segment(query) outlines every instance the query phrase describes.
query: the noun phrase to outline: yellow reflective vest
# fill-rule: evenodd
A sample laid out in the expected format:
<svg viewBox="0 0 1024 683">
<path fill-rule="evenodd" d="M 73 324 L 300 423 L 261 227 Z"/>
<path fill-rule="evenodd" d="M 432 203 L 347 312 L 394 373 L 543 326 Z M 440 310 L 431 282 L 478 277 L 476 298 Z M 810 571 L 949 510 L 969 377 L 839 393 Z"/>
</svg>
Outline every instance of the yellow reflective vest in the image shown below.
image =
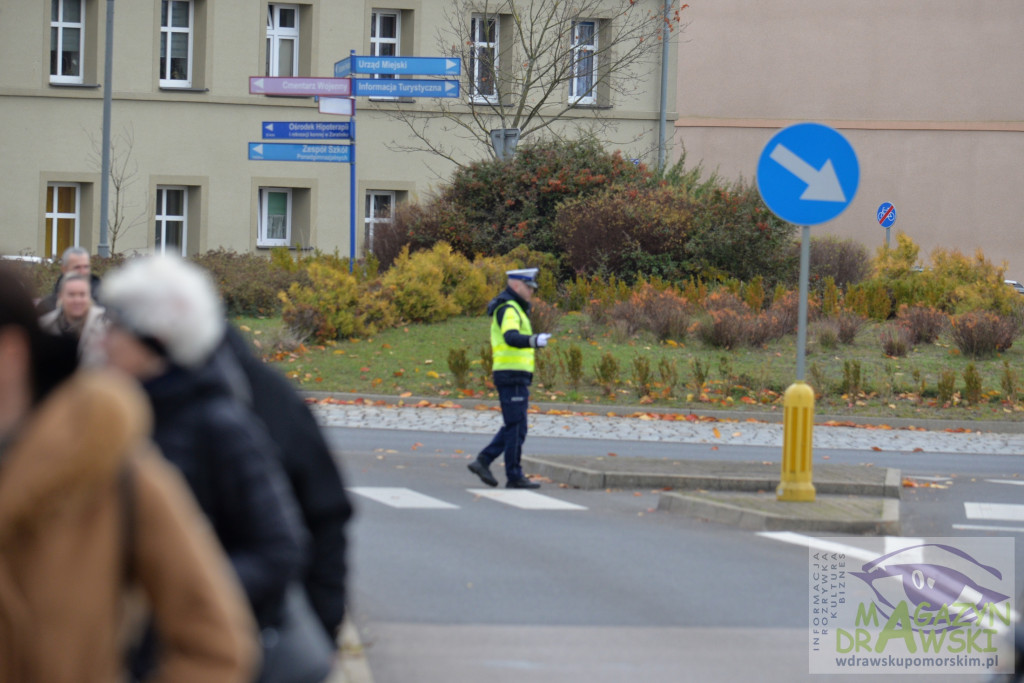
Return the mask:
<svg viewBox="0 0 1024 683">
<path fill-rule="evenodd" d="M 491 343 L 493 355 L 493 371 L 514 370 L 534 373 L 535 349 L 531 347 L 521 348 L 509 346 L 505 341 L 504 334 L 510 330 L 516 330 L 527 336 L 532 336 L 532 328 L 529 318 L 515 300 L 511 300 L 497 307 L 492 316 L 491 333 Z M 505 310 L 500 328 L 498 322 L 498 313 L 504 308 Z"/>
</svg>

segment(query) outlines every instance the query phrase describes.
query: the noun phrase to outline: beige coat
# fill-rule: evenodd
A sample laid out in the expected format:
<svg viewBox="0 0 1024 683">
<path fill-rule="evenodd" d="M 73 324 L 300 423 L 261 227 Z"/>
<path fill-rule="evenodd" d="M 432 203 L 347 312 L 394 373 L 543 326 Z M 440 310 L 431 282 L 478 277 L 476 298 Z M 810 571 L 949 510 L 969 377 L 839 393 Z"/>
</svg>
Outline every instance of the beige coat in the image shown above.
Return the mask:
<svg viewBox="0 0 1024 683">
<path fill-rule="evenodd" d="M 107 324 L 104 308 L 93 303 L 88 312 L 80 334 L 78 347 L 79 357 L 83 365 L 87 367 L 98 367 L 104 364 L 105 359 L 102 344 Z M 40 327 L 46 332 L 57 335 L 62 334 L 60 319 L 62 311 L 59 307 L 43 315 L 39 320 Z"/>
<path fill-rule="evenodd" d="M 155 680 L 169 682 L 249 682 L 258 656 L 254 623 L 233 572 L 179 474 L 146 444 L 151 421 L 145 398 L 134 385 L 111 373 L 83 371 L 56 390 L 33 414 L 5 450 L 0 449 L 0 682 L 17 683 L 105 682 L 122 680 L 123 654 L 119 643 L 127 589 L 126 564 L 133 566 L 133 577 L 148 597 L 164 649 Z M 135 494 L 125 497 L 120 475 L 127 465 Z M 130 543 L 124 514 L 128 500 L 135 500 Z M 135 548 L 128 562 L 126 548 Z"/>
</svg>

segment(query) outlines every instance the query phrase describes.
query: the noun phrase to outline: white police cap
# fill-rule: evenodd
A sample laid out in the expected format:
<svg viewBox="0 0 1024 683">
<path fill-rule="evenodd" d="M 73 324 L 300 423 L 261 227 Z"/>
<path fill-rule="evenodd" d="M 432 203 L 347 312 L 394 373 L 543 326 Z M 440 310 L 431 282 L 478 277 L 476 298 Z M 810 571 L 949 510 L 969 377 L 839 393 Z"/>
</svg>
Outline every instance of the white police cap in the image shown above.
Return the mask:
<svg viewBox="0 0 1024 683">
<path fill-rule="evenodd" d="M 520 280 L 529 286 L 534 289 L 538 289 L 538 284 L 536 280 L 539 270 L 538 268 L 528 268 L 524 269 L 521 269 L 506 271 L 507 278 Z"/>
</svg>

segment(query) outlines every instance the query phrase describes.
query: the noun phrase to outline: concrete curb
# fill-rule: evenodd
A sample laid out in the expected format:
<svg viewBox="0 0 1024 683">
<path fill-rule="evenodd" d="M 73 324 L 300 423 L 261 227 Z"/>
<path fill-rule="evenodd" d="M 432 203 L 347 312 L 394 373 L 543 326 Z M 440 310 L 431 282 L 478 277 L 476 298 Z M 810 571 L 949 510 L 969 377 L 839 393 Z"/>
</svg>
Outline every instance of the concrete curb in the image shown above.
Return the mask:
<svg viewBox="0 0 1024 683">
<path fill-rule="evenodd" d="M 863 535 L 900 535 L 899 500 L 865 497 L 859 499 L 860 515 L 853 510 L 848 497 L 838 496 L 818 496 L 815 502 L 786 503 L 775 501 L 775 494 L 741 494 L 731 493 L 724 496 L 717 492 L 667 492 L 660 495 L 658 509 L 753 531 L 793 531 L 822 532 Z M 873 515 L 871 508 L 878 506 Z"/>
<path fill-rule="evenodd" d="M 689 474 L 660 471 L 611 471 L 587 467 L 537 456 L 523 456 L 522 462 L 529 467 L 530 472 L 573 487 L 588 490 L 597 490 L 611 488 L 669 488 L 679 490 L 696 490 L 752 492 L 775 491 L 780 481 L 779 467 L 774 464 L 765 469 L 774 468 L 775 472 L 763 476 L 716 474 Z M 901 475 L 899 469 L 885 468 L 884 481 L 846 481 L 836 478 L 829 478 L 827 466 L 818 466 L 814 482 L 817 493 L 825 495 L 851 495 L 900 499 L 902 486 Z"/>
</svg>

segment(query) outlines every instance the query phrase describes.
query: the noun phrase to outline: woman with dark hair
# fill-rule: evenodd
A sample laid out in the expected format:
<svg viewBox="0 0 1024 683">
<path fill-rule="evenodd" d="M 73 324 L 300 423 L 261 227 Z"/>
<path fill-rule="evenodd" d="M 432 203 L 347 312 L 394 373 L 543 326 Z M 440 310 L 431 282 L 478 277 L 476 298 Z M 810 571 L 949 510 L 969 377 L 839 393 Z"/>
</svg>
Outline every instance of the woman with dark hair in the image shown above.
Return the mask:
<svg viewBox="0 0 1024 683">
<path fill-rule="evenodd" d="M 239 586 L 179 474 L 154 453 L 146 437 L 152 420 L 145 398 L 133 384 L 108 371 L 74 372 L 75 345 L 40 332 L 29 294 L 13 271 L 0 267 L 0 679 L 6 683 L 51 683 L 124 680 L 125 601 L 135 583 L 143 590 L 163 644 L 154 681 L 249 681 L 257 655 L 254 626 Z"/>
</svg>

